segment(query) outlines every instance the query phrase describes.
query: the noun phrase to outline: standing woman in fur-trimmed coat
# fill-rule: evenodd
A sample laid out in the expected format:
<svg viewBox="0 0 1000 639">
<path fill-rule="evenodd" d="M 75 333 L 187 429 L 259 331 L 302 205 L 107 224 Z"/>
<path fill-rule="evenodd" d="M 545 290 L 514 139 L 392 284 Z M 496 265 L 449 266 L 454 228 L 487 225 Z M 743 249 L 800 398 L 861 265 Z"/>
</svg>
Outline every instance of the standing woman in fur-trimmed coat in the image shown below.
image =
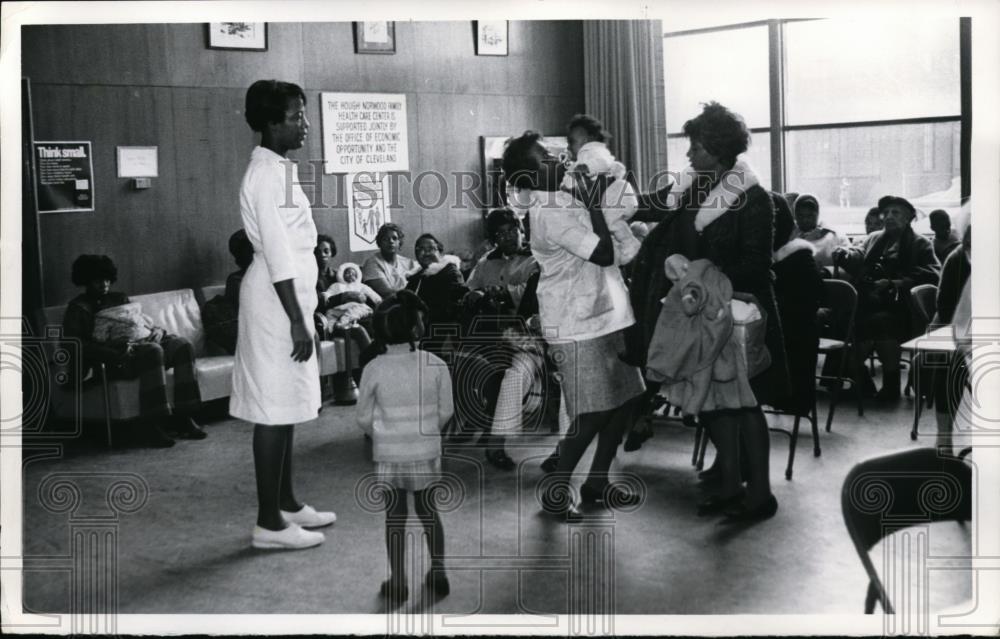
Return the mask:
<svg viewBox="0 0 1000 639">
<path fill-rule="evenodd" d="M 656 193 L 640 196 L 640 208 L 633 220 L 660 222 L 644 241 L 634 267 L 630 295 L 637 322 L 630 335 L 630 352 L 646 352 L 660 311 L 660 301 L 671 288 L 663 267 L 665 259 L 676 252 L 691 260 L 708 258 L 730 279 L 734 292 L 754 295 L 767 315 L 766 342 L 772 362 L 769 368 L 751 379 L 751 386 L 759 404 L 784 405 L 790 396 L 788 374 L 780 321 L 773 292 L 771 271 L 774 210 L 771 197 L 747 163 L 736 159 L 749 147 L 750 135 L 743 118 L 715 102 L 710 102 L 699 116 L 685 123 L 683 130 L 691 143 L 687 154 L 690 165 L 673 185 Z M 769 436 L 763 411 L 760 406 L 736 411 L 715 411 L 699 415 L 717 447 L 722 489 L 698 507 L 701 514 L 723 512 L 735 519 L 759 519 L 772 516 L 778 508 L 769 484 Z M 748 462 L 747 491 L 745 499 L 741 485 L 739 452 L 741 436 Z"/>
</svg>

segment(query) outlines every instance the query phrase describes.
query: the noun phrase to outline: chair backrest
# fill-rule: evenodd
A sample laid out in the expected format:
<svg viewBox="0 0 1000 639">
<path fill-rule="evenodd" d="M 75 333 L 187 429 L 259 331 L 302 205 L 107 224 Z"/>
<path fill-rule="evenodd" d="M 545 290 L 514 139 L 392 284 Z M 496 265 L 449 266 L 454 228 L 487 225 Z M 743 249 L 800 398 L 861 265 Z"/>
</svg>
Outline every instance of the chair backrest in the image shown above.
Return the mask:
<svg viewBox="0 0 1000 639">
<path fill-rule="evenodd" d="M 913 319 L 913 324 L 912 328 L 915 335 L 921 335 L 925 333 L 936 312 L 936 299 L 938 287 L 932 284 L 924 284 L 913 287 L 910 291 L 910 303 Z"/>
<path fill-rule="evenodd" d="M 205 303 L 220 295 L 224 295 L 226 287 L 225 283 L 220 284 L 215 284 L 204 286 L 194 290 L 197 301 L 200 307 L 203 307 Z"/>
<path fill-rule="evenodd" d="M 205 338 L 200 310 L 192 289 L 180 289 L 143 295 L 131 296 L 131 301 L 139 303 L 143 313 L 149 316 L 155 324 L 170 333 L 184 338 L 192 343 L 196 356 L 205 355 Z"/>
<path fill-rule="evenodd" d="M 848 532 L 870 579 L 869 599 L 866 603 L 866 613 L 873 609 L 875 598 L 881 599 L 885 612 L 891 612 L 892 607 L 869 555 L 869 550 L 883 538 L 906 527 L 940 521 L 969 521 L 972 517 L 972 467 L 959 458 L 940 455 L 935 448 L 921 448 L 896 453 L 871 459 L 856 465 L 844 480 L 841 496 L 842 512 Z"/>
<path fill-rule="evenodd" d="M 828 338 L 849 342 L 853 334 L 858 298 L 857 292 L 851 284 L 845 281 L 836 279 L 823 279 L 823 302 L 822 307 L 829 309 L 830 314 L 827 322 L 821 324 L 821 335 Z"/>
</svg>

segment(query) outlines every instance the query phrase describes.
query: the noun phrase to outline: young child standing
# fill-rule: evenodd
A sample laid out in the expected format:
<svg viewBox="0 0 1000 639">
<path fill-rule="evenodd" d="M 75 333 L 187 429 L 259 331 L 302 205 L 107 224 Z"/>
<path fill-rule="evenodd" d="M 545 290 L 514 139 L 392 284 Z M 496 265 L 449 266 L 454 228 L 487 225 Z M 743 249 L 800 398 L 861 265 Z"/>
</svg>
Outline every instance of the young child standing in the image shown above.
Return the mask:
<svg viewBox="0 0 1000 639">
<path fill-rule="evenodd" d="M 572 118 L 567 127 L 569 152 L 575 162 L 569 168 L 563 181 L 562 190 L 573 193 L 576 183 L 575 172 L 593 178 L 603 173 L 614 179 L 601 199 L 602 210 L 612 236 L 616 264 L 625 265 L 631 262 L 638 253 L 641 243 L 634 235 L 628 223 L 637 210 L 638 200 L 633 188 L 625 178 L 626 167 L 616 160 L 606 145 L 611 136 L 600 121 L 590 115 L 578 114 Z"/>
<path fill-rule="evenodd" d="M 415 513 L 423 528 L 431 558 L 431 568 L 425 579 L 426 587 L 439 596 L 447 595 L 450 588 L 443 564 L 445 539 L 442 524 L 433 499 L 433 485 L 441 476 L 440 430 L 453 414 L 452 385 L 447 366 L 439 357 L 415 347 L 425 332 L 428 308 L 414 293 L 404 290 L 382 302 L 373 317 L 375 345 L 382 352 L 363 369 L 357 412 L 358 426 L 373 439 L 373 453 L 378 479 L 386 488 L 385 539 L 391 577 L 381 584 L 381 596 L 396 604 L 408 598 L 408 584 L 405 572 L 405 531 L 408 514 L 407 493 L 413 493 Z"/>
</svg>

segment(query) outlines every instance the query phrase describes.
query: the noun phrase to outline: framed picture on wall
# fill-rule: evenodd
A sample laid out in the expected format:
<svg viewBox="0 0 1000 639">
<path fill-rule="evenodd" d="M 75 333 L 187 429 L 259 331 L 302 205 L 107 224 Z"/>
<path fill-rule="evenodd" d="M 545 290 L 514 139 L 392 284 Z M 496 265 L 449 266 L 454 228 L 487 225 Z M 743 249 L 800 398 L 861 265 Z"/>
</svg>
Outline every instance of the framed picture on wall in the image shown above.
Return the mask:
<svg viewBox="0 0 1000 639">
<path fill-rule="evenodd" d="M 257 51 L 267 51 L 267 23 L 240 22 L 207 23 L 208 49 L 248 50 Z"/>
<path fill-rule="evenodd" d="M 364 22 L 354 22 L 354 41 L 356 54 L 395 54 L 395 41 L 394 22 L 388 21 L 366 21 Z"/>
<path fill-rule="evenodd" d="M 508 56 L 508 21 L 476 21 L 476 55 L 485 56 Z"/>
</svg>

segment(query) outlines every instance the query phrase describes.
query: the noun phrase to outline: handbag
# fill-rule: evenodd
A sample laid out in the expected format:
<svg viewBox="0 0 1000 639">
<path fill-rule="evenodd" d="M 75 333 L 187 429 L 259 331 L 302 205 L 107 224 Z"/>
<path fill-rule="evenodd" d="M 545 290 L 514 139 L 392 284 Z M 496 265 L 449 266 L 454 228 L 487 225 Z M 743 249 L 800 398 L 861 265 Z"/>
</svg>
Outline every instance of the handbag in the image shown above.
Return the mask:
<svg viewBox="0 0 1000 639">
<path fill-rule="evenodd" d="M 734 312 L 733 335 L 747 364 L 748 378 L 751 379 L 767 370 L 771 364 L 771 355 L 766 345 L 767 314 L 754 295 L 743 293 L 734 293 L 731 305 Z M 741 303 L 745 307 L 754 307 L 749 309 L 740 307 Z"/>
</svg>

